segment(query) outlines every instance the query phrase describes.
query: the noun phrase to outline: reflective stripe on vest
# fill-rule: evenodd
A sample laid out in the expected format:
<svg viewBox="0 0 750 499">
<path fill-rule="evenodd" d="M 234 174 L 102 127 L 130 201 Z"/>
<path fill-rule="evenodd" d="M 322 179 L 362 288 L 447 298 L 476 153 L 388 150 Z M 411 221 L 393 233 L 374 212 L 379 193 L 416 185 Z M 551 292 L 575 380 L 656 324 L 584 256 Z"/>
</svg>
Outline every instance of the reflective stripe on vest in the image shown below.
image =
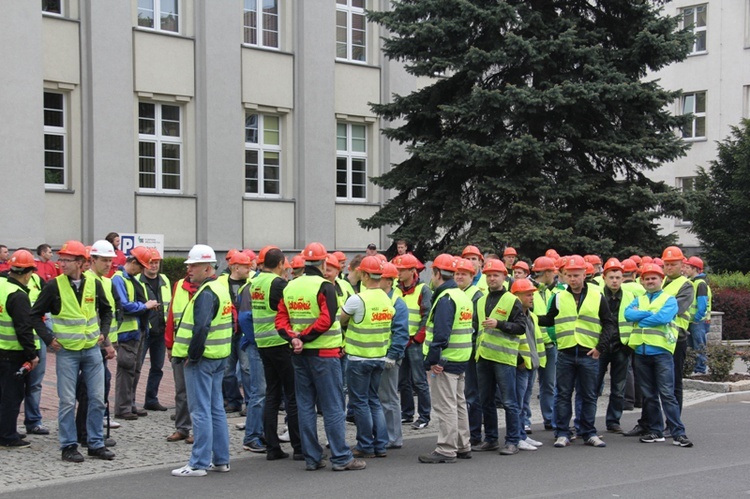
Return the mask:
<svg viewBox="0 0 750 499">
<path fill-rule="evenodd" d="M 345 350 L 347 354 L 365 358 L 380 358 L 386 355 L 391 335 L 391 328 L 395 310 L 388 295 L 381 289 L 363 289 L 358 295 L 363 301 L 365 310 L 362 321 L 358 323 L 350 321 L 345 339 Z"/>
<path fill-rule="evenodd" d="M 452 362 L 465 362 L 470 359 L 472 348 L 472 332 L 473 304 L 466 294 L 458 288 L 448 288 L 444 292 L 455 304 L 455 313 L 448 345 L 441 353 L 441 357 Z M 425 341 L 423 345 L 423 355 L 427 355 L 434 336 L 434 326 L 433 317 L 437 303 L 444 297 L 440 296 L 438 300 L 433 301 L 433 305 L 428 317 L 426 331 Z"/>
<path fill-rule="evenodd" d="M 477 359 L 482 358 L 495 362 L 513 366 L 518 365 L 519 345 L 522 336 L 507 333 L 498 328 L 486 328 L 481 325 L 488 317 L 500 321 L 507 321 L 512 310 L 518 299 L 515 295 L 505 290 L 501 296 L 497 304 L 488 316 L 485 313 L 488 296 L 486 295 L 480 298 L 477 304 L 478 323 L 481 330 L 477 342 Z"/>
<path fill-rule="evenodd" d="M 602 295 L 590 286 L 579 309 L 577 309 L 574 296 L 568 290 L 557 294 L 557 301 L 558 314 L 555 320 L 555 333 L 559 349 L 571 348 L 577 345 L 588 348 L 593 348 L 597 346 L 602 327 L 599 318 L 599 311 Z"/>
<path fill-rule="evenodd" d="M 633 329 L 633 323 L 626 320 L 624 314 L 627 307 L 634 301 L 635 297 L 633 294 L 621 287 L 622 293 L 622 297 L 618 314 L 618 327 L 621 343 L 627 345 Z"/>
<path fill-rule="evenodd" d="M 82 299 L 80 305 L 67 275 L 62 274 L 56 278 L 61 302 L 60 312 L 56 315 L 52 314 L 52 330 L 61 346 L 67 350 L 78 351 L 94 347 L 97 343 L 99 335 L 98 318 L 96 310 L 96 280 L 82 277 L 83 281 Z"/>
<path fill-rule="evenodd" d="M 215 279 L 211 279 L 201 285 L 187 305 L 176 331 L 172 355 L 178 358 L 188 357 L 188 347 L 193 337 L 194 317 L 194 307 L 197 297 L 208 288 L 217 296 L 219 303 L 218 311 L 210 323 L 203 356 L 208 359 L 222 359 L 228 357 L 231 352 L 232 326 L 232 301 L 227 285 Z"/>
<path fill-rule="evenodd" d="M 694 298 L 688 313 L 691 323 L 693 321 L 697 312 L 697 308 L 698 288 L 701 283 L 705 283 L 707 290 L 707 308 L 702 320 L 703 321 L 710 320 L 712 308 L 712 291 L 705 277 L 696 277 L 690 280 L 693 285 L 694 291 Z"/>
<path fill-rule="evenodd" d="M 129 278 L 124 275 L 123 271 L 119 270 L 113 275 L 113 280 L 117 275 L 124 283 L 128 302 L 136 302 L 136 295 L 134 286 L 134 282 L 141 286 L 146 297 L 147 295 L 144 285 L 137 279 L 132 276 Z M 124 334 L 140 330 L 139 327 L 138 317 L 133 315 L 128 314 L 123 311 L 123 319 L 117 329 L 118 336 Z"/>
<path fill-rule="evenodd" d="M 535 346 L 539 362 L 539 367 L 546 367 L 546 350 L 542 332 L 538 324 L 538 317 L 533 311 L 529 311 L 528 317 L 531 319 L 534 329 Z M 527 335 L 522 335 L 519 344 L 519 353 L 523 358 L 525 367 L 528 369 L 532 369 L 532 359 L 528 342 Z"/>
<path fill-rule="evenodd" d="M 642 327 L 638 324 L 634 324 L 628 345 L 635 350 L 639 346 L 643 344 L 659 347 L 669 351 L 673 354 L 676 346 L 677 334 L 674 323 L 671 323 L 667 325 Z M 650 303 L 647 295 L 638 297 L 638 309 L 644 311 L 657 312 L 663 307 L 671 296 L 665 292 L 663 292 Z"/>
<path fill-rule="evenodd" d="M 418 283 L 413 292 L 405 296 L 400 288 L 394 288 L 394 294 L 396 294 L 404 300 L 408 310 L 408 325 L 410 338 L 417 334 L 422 318 L 420 306 L 419 302 L 424 284 L 425 283 Z"/>
<path fill-rule="evenodd" d="M 175 291 L 171 301 L 173 320 L 173 324 L 178 325 L 182 318 L 184 312 L 190 300 L 190 295 L 188 291 L 183 288 L 184 279 L 180 279 L 175 286 Z"/>
<path fill-rule="evenodd" d="M 270 293 L 272 284 L 274 280 L 280 277 L 273 273 L 269 272 L 261 272 L 246 286 L 250 295 L 252 306 L 252 315 L 254 334 L 255 340 L 258 348 L 268 348 L 283 345 L 287 343 L 278 333 L 275 326 L 275 320 L 278 313 L 270 307 Z M 244 293 L 244 288 L 239 293 Z"/>
<path fill-rule="evenodd" d="M 293 331 L 300 333 L 315 322 L 320 315 L 320 309 L 317 300 L 318 293 L 325 280 L 322 276 L 308 275 L 304 274 L 290 282 L 285 288 L 283 294 L 284 303 L 288 312 Z M 333 349 L 341 347 L 343 341 L 340 323 L 337 318 L 331 317 L 332 322 L 330 329 L 312 341 L 303 343 L 303 349 Z"/>
<path fill-rule="evenodd" d="M 679 276 L 661 289 L 666 293 L 676 298 L 683 285 L 690 282 L 685 276 Z M 675 325 L 680 329 L 687 330 L 690 322 L 690 315 L 689 309 L 680 313 L 679 311 L 674 320 Z"/>
<path fill-rule="evenodd" d="M 0 350 L 15 351 L 20 351 L 24 349 L 17 338 L 12 318 L 7 311 L 7 298 L 13 293 L 19 291 L 26 293 L 20 286 L 5 279 L 0 279 Z"/>
</svg>

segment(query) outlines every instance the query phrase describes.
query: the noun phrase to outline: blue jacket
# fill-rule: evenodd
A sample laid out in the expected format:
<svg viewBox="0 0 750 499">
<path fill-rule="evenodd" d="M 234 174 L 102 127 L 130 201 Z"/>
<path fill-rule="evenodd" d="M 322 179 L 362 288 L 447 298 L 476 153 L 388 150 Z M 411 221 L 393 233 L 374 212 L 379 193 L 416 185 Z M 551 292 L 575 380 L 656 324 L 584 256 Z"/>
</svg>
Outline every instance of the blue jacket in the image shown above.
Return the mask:
<svg viewBox="0 0 750 499">
<path fill-rule="evenodd" d="M 389 359 L 398 360 L 403 358 L 406 346 L 409 340 L 408 315 L 408 309 L 403 299 L 399 297 L 394 304 L 395 312 L 392 322 L 391 331 L 391 344 L 386 355 Z M 393 295 L 392 289 L 387 294 L 391 299 Z"/>
<path fill-rule="evenodd" d="M 127 341 L 140 339 L 141 330 L 145 333 L 148 331 L 148 310 L 145 305 L 146 296 L 142 296 L 142 289 L 140 281 L 126 272 L 123 266 L 118 267 L 126 278 L 132 280 L 135 291 L 135 295 L 136 301 L 129 301 L 125 283 L 123 279 L 118 275 L 113 275 L 112 280 L 113 288 L 117 294 L 124 314 L 138 317 L 139 331 L 121 334 L 117 336 L 117 341 Z M 145 301 L 137 301 L 141 298 Z"/>
<path fill-rule="evenodd" d="M 235 306 L 237 310 L 237 323 L 242 335 L 239 346 L 243 351 L 250 345 L 257 347 L 254 335 L 254 329 L 252 311 L 252 300 L 250 296 L 250 286 L 245 286 L 241 293 L 236 297 Z"/>
</svg>

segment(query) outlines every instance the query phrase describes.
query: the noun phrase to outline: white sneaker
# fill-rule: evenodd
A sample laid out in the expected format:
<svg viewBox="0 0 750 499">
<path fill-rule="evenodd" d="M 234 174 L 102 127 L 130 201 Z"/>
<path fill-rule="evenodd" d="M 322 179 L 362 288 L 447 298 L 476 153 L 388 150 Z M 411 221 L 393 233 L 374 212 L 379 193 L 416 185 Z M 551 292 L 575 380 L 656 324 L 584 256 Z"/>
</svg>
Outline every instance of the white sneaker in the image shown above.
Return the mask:
<svg viewBox="0 0 750 499">
<path fill-rule="evenodd" d="M 193 477 L 206 476 L 207 474 L 206 470 L 193 468 L 188 465 L 186 465 L 181 468 L 177 469 L 171 471 L 172 476 L 181 477 Z"/>
<path fill-rule="evenodd" d="M 554 447 L 560 448 L 565 447 L 570 445 L 570 441 L 567 437 L 563 436 L 559 436 L 556 440 L 554 444 Z"/>
<path fill-rule="evenodd" d="M 236 424 L 235 425 L 235 429 L 238 430 L 245 430 L 246 426 L 246 423 L 238 423 Z"/>
<path fill-rule="evenodd" d="M 527 438 L 527 440 L 520 440 L 518 444 L 518 448 L 519 450 L 528 451 L 536 451 L 537 447 L 534 446 L 529 443 Z"/>
<path fill-rule="evenodd" d="M 535 447 L 539 447 L 543 446 L 543 443 L 539 441 L 537 441 L 527 436 L 528 437 L 524 440 L 529 444 L 530 444 Z"/>
<path fill-rule="evenodd" d="M 602 447 L 606 447 L 606 444 L 599 436 L 595 435 L 586 440 L 585 444 L 590 446 L 602 448 Z"/>
<path fill-rule="evenodd" d="M 228 464 L 216 465 L 212 463 L 208 466 L 208 471 L 218 472 L 225 473 L 230 471 L 230 465 Z"/>
<path fill-rule="evenodd" d="M 109 427 L 111 429 L 116 429 L 121 427 L 120 423 L 110 418 L 109 425 L 107 423 L 107 419 L 105 418 L 103 422 L 103 427 L 105 428 Z"/>
<path fill-rule="evenodd" d="M 290 442 L 290 437 L 288 428 L 287 430 L 286 428 L 285 432 L 279 435 L 278 436 L 278 437 L 281 442 Z"/>
</svg>

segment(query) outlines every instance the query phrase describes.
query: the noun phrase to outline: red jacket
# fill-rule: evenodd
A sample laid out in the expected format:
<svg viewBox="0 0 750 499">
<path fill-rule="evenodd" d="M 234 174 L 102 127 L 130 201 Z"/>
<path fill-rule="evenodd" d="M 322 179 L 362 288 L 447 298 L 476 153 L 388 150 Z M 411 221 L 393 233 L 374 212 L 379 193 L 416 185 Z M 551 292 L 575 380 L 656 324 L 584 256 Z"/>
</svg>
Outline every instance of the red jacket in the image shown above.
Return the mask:
<svg viewBox="0 0 750 499">
<path fill-rule="evenodd" d="M 57 264 L 51 260 L 47 260 L 45 263 L 40 260 L 35 260 L 35 264 L 37 268 L 35 273 L 39 275 L 45 282 L 47 282 L 61 274 L 61 272 Z"/>
</svg>

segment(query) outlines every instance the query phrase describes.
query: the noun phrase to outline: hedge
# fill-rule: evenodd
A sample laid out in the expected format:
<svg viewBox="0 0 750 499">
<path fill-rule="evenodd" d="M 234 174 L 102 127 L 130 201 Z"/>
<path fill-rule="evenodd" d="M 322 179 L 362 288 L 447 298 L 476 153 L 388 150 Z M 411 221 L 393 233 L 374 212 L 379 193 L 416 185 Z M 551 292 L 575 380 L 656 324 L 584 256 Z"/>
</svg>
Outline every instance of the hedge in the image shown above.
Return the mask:
<svg viewBox="0 0 750 499">
<path fill-rule="evenodd" d="M 709 275 L 709 282 L 713 295 L 712 310 L 724 312 L 722 326 L 722 339 L 727 340 L 750 339 L 750 273 L 746 274 L 735 272 Z"/>
<path fill-rule="evenodd" d="M 185 258 L 177 257 L 165 257 L 162 261 L 162 265 L 161 272 L 167 276 L 173 284 L 180 279 L 184 278 L 186 274 Z"/>
</svg>

